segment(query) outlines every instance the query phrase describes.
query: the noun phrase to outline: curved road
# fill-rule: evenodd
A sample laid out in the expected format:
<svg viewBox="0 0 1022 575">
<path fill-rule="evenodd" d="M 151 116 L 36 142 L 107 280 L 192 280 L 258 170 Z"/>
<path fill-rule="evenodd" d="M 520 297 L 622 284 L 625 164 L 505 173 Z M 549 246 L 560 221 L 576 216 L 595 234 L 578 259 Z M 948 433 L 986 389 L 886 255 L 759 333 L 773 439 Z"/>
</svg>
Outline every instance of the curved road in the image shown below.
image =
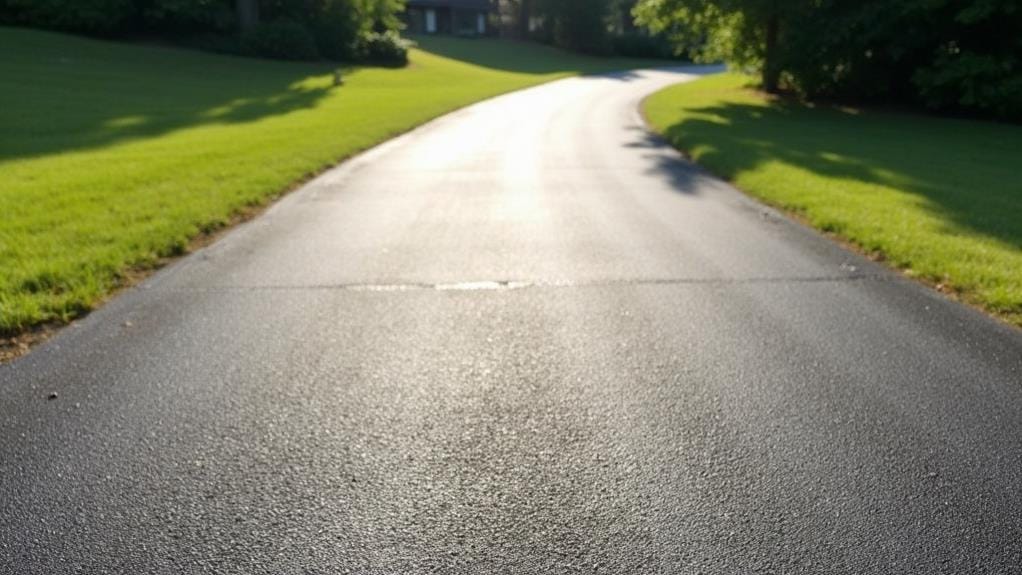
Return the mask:
<svg viewBox="0 0 1022 575">
<path fill-rule="evenodd" d="M 151 278 L 21 360 L 0 368 L 0 573 L 319 573 L 898 574 L 1022 573 L 1022 335 L 863 260 L 703 174 L 647 133 L 635 111 L 644 94 L 690 76 L 662 70 L 566 80 L 477 104 L 394 140 L 318 178 L 252 222 Z"/>
</svg>

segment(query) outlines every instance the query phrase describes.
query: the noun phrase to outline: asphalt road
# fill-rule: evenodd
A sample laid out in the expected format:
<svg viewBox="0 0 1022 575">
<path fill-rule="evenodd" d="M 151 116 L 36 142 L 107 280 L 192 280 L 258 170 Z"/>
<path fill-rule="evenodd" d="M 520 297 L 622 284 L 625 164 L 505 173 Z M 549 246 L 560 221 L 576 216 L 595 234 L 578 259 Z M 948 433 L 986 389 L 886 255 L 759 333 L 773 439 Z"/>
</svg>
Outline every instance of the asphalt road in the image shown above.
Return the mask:
<svg viewBox="0 0 1022 575">
<path fill-rule="evenodd" d="M 1022 335 L 848 252 L 696 170 L 646 132 L 636 112 L 641 96 L 688 76 L 668 71 L 566 80 L 479 104 L 434 122 L 329 172 L 216 243 L 161 272 L 23 359 L 0 368 L 0 573 L 294 573 L 923 574 L 1022 573 Z"/>
</svg>

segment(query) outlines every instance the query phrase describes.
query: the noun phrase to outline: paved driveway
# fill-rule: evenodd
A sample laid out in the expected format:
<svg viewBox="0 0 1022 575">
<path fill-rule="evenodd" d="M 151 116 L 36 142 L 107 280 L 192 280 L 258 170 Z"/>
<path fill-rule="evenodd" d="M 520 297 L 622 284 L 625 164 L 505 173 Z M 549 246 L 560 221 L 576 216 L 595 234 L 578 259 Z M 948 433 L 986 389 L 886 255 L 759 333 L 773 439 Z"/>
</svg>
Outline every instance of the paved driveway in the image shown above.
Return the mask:
<svg viewBox="0 0 1022 575">
<path fill-rule="evenodd" d="M 332 170 L 215 244 L 166 269 L 20 361 L 0 368 L 0 573 L 476 573 L 745 574 L 1022 573 L 1022 335 L 863 260 L 701 173 L 646 132 L 636 112 L 641 97 L 689 75 L 662 71 L 570 79 L 488 101 L 444 118 Z"/>
</svg>

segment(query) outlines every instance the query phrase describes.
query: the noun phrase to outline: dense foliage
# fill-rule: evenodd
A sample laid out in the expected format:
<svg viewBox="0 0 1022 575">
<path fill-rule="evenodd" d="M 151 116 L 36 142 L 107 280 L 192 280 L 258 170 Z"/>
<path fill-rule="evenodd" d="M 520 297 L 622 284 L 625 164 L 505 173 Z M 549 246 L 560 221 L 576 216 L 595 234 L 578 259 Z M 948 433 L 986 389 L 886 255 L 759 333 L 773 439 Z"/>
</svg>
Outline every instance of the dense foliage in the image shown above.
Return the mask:
<svg viewBox="0 0 1022 575">
<path fill-rule="evenodd" d="M 787 88 L 809 98 L 895 102 L 918 105 L 941 111 L 975 113 L 1014 119 L 1022 119 L 1022 0 L 758 0 L 641 0 L 635 12 L 639 22 L 670 35 L 677 45 L 704 60 L 725 60 L 742 67 L 755 67 L 761 71 L 764 87 L 769 91 Z"/>
<path fill-rule="evenodd" d="M 365 51 L 364 58 L 373 62 L 384 65 L 400 67 L 408 64 L 408 51 L 412 43 L 402 37 L 395 31 L 391 30 L 383 32 L 371 32 L 363 37 L 364 41 L 362 47 Z"/>
<path fill-rule="evenodd" d="M 316 40 L 306 27 L 296 21 L 281 19 L 258 24 L 255 28 L 242 34 L 241 45 L 243 52 L 271 58 L 290 60 L 315 60 L 319 55 Z"/>
<path fill-rule="evenodd" d="M 27 24 L 45 28 L 92 33 L 111 33 L 124 27 L 136 15 L 136 7 L 133 0 L 0 0 L 0 23 Z"/>
<path fill-rule="evenodd" d="M 334 60 L 361 60 L 382 53 L 388 64 L 406 59 L 406 43 L 380 39 L 379 34 L 400 29 L 399 13 L 403 10 L 403 0 L 0 0 L 0 24 L 12 24 L 107 36 L 141 34 L 194 42 L 204 47 L 275 58 L 310 60 L 322 57 Z"/>
<path fill-rule="evenodd" d="M 535 0 L 536 12 L 544 23 L 543 28 L 548 40 L 562 47 L 586 53 L 597 54 L 607 54 L 612 50 L 608 30 L 608 17 L 610 13 L 610 0 Z"/>
<path fill-rule="evenodd" d="M 651 34 L 648 29 L 637 27 L 632 12 L 638 0 L 494 0 L 497 17 L 503 28 L 503 34 L 540 41 L 578 52 L 599 55 L 615 54 L 620 56 L 643 58 L 675 58 L 676 51 L 664 35 Z"/>
<path fill-rule="evenodd" d="M 645 58 L 670 59 L 675 57 L 675 52 L 669 41 L 662 35 L 652 35 L 642 32 L 626 32 L 613 36 L 611 44 L 614 53 L 619 56 L 633 58 Z"/>
</svg>

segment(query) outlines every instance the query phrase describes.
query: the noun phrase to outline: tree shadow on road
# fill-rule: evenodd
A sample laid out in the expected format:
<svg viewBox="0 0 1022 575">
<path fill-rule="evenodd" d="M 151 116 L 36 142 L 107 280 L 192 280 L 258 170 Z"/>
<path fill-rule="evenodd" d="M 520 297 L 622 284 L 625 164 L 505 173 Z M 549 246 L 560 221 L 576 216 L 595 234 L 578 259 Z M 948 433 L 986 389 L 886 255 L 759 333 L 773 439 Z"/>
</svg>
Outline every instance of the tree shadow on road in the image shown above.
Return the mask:
<svg viewBox="0 0 1022 575">
<path fill-rule="evenodd" d="M 659 135 L 652 132 L 647 129 L 636 126 L 630 129 L 634 132 L 634 139 L 624 144 L 626 148 L 646 150 L 641 156 L 651 165 L 647 168 L 647 173 L 665 178 L 669 181 L 673 190 L 686 195 L 697 195 L 701 187 L 709 181 L 712 177 L 691 162 L 679 156 L 669 142 Z"/>
</svg>

